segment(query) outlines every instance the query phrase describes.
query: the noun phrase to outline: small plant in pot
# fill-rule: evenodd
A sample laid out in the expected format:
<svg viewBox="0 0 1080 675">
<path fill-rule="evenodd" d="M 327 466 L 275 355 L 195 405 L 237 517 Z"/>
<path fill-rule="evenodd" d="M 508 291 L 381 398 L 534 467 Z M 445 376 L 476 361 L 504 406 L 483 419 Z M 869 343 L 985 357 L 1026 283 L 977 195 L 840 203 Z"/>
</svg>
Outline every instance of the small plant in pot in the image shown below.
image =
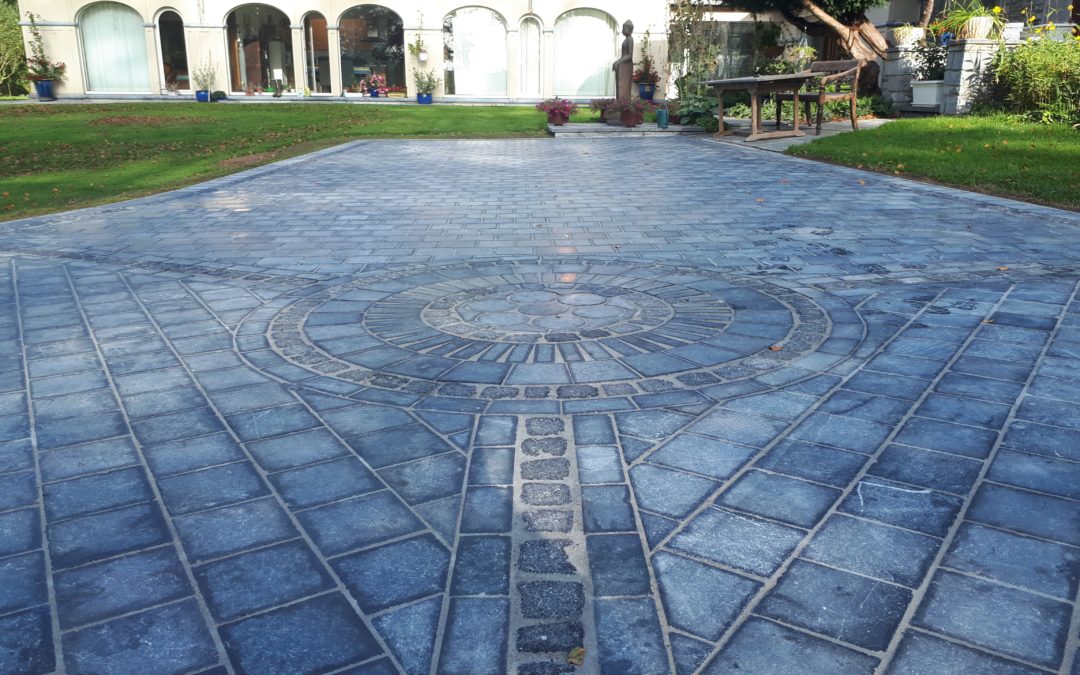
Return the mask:
<svg viewBox="0 0 1080 675">
<path fill-rule="evenodd" d="M 944 42 L 924 42 L 916 46 L 914 57 L 916 65 L 912 82 L 912 105 L 935 106 L 939 108 L 943 102 L 944 88 L 944 79 L 946 67 L 947 47 Z"/>
<path fill-rule="evenodd" d="M 66 72 L 66 65 L 62 62 L 52 62 L 47 58 L 42 37 L 36 23 L 37 18 L 32 12 L 27 12 L 31 37 L 30 44 L 31 54 L 27 61 L 27 73 L 30 80 L 34 82 L 35 92 L 39 100 L 46 101 L 56 100 L 54 86 L 62 83 Z"/>
<path fill-rule="evenodd" d="M 548 124 L 556 126 L 560 126 L 564 125 L 568 122 L 570 117 L 578 111 L 577 104 L 567 99 L 555 97 L 540 102 L 536 104 L 536 109 L 547 113 Z"/>
<path fill-rule="evenodd" d="M 599 113 L 599 122 L 603 124 L 606 122 L 606 113 L 609 106 L 614 103 L 615 99 L 609 98 L 600 98 L 596 99 L 591 99 L 589 106 L 590 110 L 594 111 Z"/>
<path fill-rule="evenodd" d="M 361 89 L 366 90 L 370 97 L 385 97 L 388 92 L 386 81 L 383 75 L 373 74 L 361 82 Z"/>
<path fill-rule="evenodd" d="M 1005 18 L 1003 10 L 1000 6 L 987 7 L 979 0 L 957 0 L 946 8 L 943 23 L 946 29 L 960 39 L 983 39 L 995 37 L 1000 33 L 1005 24 Z"/>
<path fill-rule="evenodd" d="M 638 93 L 640 98 L 647 101 L 652 101 L 655 95 L 656 84 L 659 80 L 659 73 L 655 70 L 650 50 L 650 38 L 649 31 L 646 31 L 641 44 L 642 56 L 640 68 L 636 69 L 632 76 L 632 81 L 638 85 Z"/>
<path fill-rule="evenodd" d="M 635 99 L 628 102 L 624 101 L 616 101 L 607 108 L 607 124 L 616 126 L 635 127 L 643 123 L 646 112 L 656 108 L 651 102 L 639 99 Z"/>
<path fill-rule="evenodd" d="M 431 104 L 434 91 L 441 85 L 441 79 L 436 74 L 434 70 L 427 70 L 413 69 L 414 80 L 417 93 L 417 104 Z"/>
<path fill-rule="evenodd" d="M 205 63 L 195 67 L 192 71 L 190 76 L 195 86 L 195 96 L 197 101 L 202 102 L 212 102 L 211 90 L 216 80 L 216 70 L 209 60 Z"/>
</svg>

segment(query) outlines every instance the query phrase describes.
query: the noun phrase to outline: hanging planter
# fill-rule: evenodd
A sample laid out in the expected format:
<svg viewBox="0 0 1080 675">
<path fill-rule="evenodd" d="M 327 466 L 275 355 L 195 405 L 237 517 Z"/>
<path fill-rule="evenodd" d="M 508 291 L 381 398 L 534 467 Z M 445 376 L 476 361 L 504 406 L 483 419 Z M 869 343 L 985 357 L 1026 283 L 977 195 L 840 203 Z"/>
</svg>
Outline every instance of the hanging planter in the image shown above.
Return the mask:
<svg viewBox="0 0 1080 675">
<path fill-rule="evenodd" d="M 428 58 L 428 52 L 426 51 L 421 51 L 417 56 L 418 60 L 423 63 L 423 62 L 427 62 Z"/>
</svg>

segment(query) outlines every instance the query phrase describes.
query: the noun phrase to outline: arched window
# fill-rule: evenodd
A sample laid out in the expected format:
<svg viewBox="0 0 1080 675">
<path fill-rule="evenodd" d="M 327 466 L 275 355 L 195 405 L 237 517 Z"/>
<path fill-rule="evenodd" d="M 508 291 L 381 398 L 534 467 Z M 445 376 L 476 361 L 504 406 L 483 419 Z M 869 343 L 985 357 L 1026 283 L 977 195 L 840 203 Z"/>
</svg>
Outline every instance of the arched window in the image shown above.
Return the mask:
<svg viewBox="0 0 1080 675">
<path fill-rule="evenodd" d="M 306 87 L 313 93 L 329 93 L 331 89 L 331 78 L 327 23 L 326 19 L 318 12 L 311 12 L 304 17 L 304 56 L 306 79 Z"/>
<path fill-rule="evenodd" d="M 402 20 L 398 14 L 388 8 L 376 5 L 359 5 L 348 10 L 341 16 L 339 27 L 343 87 L 347 90 L 355 89 L 360 81 L 371 75 L 384 76 L 388 87 L 405 88 L 404 36 Z"/>
<path fill-rule="evenodd" d="M 521 65 L 520 86 L 520 95 L 525 96 L 533 96 L 538 97 L 542 95 L 542 31 L 539 21 L 532 17 L 527 17 L 521 22 L 520 33 L 520 61 Z"/>
<path fill-rule="evenodd" d="M 555 24 L 555 94 L 571 96 L 604 96 L 613 94 L 614 86 L 612 64 L 617 55 L 619 29 L 613 18 L 606 13 L 590 9 L 579 9 L 566 12 L 558 18 Z"/>
<path fill-rule="evenodd" d="M 290 89 L 294 86 L 293 71 L 292 33 L 288 17 L 281 11 L 268 5 L 252 4 L 239 7 L 230 13 L 226 21 L 229 53 L 230 79 L 232 90 L 236 92 L 272 92 L 274 82 L 279 79 L 284 89 Z"/>
<path fill-rule="evenodd" d="M 453 11 L 445 17 L 443 25 L 445 76 L 445 92 L 450 95 L 483 96 L 507 96 L 507 30 L 505 22 L 500 15 L 489 9 L 481 7 L 465 7 Z"/>
<path fill-rule="evenodd" d="M 80 16 L 79 25 L 87 78 L 87 91 L 116 93 L 129 92 L 150 92 L 149 63 L 146 46 L 146 37 L 143 18 L 132 8 L 113 2 L 104 2 L 88 6 Z"/>
<path fill-rule="evenodd" d="M 166 10 L 159 15 L 157 23 L 158 37 L 161 52 L 162 74 L 167 88 L 171 90 L 189 90 L 191 86 L 187 59 L 183 20 L 176 11 Z"/>
</svg>

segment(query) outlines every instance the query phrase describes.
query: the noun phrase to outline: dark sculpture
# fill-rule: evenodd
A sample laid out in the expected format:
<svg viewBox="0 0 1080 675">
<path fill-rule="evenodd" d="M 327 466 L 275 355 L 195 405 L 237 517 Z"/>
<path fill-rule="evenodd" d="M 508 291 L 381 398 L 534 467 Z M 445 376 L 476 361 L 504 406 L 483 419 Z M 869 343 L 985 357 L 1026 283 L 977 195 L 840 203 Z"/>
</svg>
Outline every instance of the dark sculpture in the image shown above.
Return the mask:
<svg viewBox="0 0 1080 675">
<path fill-rule="evenodd" d="M 634 49 L 634 42 L 632 35 L 634 26 L 632 22 L 628 20 L 623 25 L 622 32 L 625 37 L 621 49 L 621 55 L 613 64 L 612 68 L 615 74 L 616 101 L 628 103 L 631 101 Z"/>
</svg>

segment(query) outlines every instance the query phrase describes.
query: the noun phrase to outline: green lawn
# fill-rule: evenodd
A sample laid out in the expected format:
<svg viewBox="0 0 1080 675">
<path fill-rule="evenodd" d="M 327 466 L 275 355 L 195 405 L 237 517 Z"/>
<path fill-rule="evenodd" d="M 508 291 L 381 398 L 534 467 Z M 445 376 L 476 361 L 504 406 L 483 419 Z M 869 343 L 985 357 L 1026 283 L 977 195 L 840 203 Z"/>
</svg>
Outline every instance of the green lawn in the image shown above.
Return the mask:
<svg viewBox="0 0 1080 675">
<path fill-rule="evenodd" d="M 546 116 L 529 107 L 505 107 L 307 104 L 200 104 L 192 102 L 73 105 L 0 105 L 0 220 L 104 203 L 171 189 L 353 139 L 372 138 L 429 137 L 434 138 L 544 137 Z"/>
<path fill-rule="evenodd" d="M 790 154 L 973 190 L 1076 210 L 1080 210 L 1080 132 L 1065 124 L 1049 125 L 1021 122 L 1002 116 L 990 117 L 971 116 L 967 117 L 933 117 L 898 120 L 874 129 L 828 137 L 788 149 Z"/>
</svg>

